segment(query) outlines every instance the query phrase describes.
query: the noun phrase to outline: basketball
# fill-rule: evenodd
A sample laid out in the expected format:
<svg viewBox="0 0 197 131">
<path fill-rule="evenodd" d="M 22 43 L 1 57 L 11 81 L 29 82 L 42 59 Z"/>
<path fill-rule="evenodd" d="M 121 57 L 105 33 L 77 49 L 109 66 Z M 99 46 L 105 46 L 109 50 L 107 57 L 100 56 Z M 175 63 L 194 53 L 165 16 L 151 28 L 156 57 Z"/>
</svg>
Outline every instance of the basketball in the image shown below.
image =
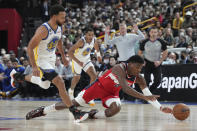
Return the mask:
<svg viewBox="0 0 197 131">
<path fill-rule="evenodd" d="M 190 114 L 190 110 L 188 106 L 182 103 L 178 103 L 180 104 L 176 104 L 173 108 L 173 114 L 175 118 L 179 120 L 183 120 L 187 119 Z"/>
</svg>

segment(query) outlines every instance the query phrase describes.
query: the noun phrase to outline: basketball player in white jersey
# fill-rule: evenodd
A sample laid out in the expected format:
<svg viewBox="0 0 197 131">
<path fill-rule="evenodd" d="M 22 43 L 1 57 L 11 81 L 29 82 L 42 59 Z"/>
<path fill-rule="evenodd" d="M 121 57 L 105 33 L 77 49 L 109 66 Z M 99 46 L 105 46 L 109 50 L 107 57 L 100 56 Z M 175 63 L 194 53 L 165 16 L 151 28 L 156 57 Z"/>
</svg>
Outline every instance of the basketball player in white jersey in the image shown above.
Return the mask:
<svg viewBox="0 0 197 131">
<path fill-rule="evenodd" d="M 28 54 L 32 68 L 33 74 L 31 75 L 26 75 L 19 73 L 15 73 L 15 71 L 11 71 L 12 82 L 21 82 L 25 81 L 25 80 L 39 85 L 43 88 L 47 89 L 48 88 L 50 83 L 53 83 L 58 89 L 60 95 L 64 104 L 68 106 L 70 111 L 74 116 L 75 119 L 80 122 L 86 119 L 87 119 L 88 115 L 87 113 L 79 110 L 74 106 L 67 93 L 63 79 L 55 72 L 55 64 L 56 56 L 55 52 L 57 47 L 58 50 L 61 54 L 64 65 L 68 65 L 68 61 L 65 58 L 65 57 L 62 45 L 62 25 L 64 24 L 66 15 L 64 7 L 60 5 L 55 5 L 51 7 L 50 16 L 50 20 L 39 27 L 38 28 L 29 43 L 28 48 Z M 26 117 L 27 120 L 36 115 L 36 110 L 35 112 L 31 112 L 31 115 L 27 116 Z M 39 110 L 43 110 L 43 112 L 48 112 L 46 111 L 50 109 L 45 109 L 41 107 Z M 54 108 L 55 111 L 55 107 L 51 107 Z"/>
<path fill-rule="evenodd" d="M 95 81 L 97 77 L 95 69 L 91 61 L 90 54 L 93 48 L 96 50 L 97 58 L 100 63 L 102 62 L 101 53 L 100 55 L 99 45 L 97 42 L 95 37 L 94 36 L 94 30 L 91 28 L 86 28 L 85 31 L 85 36 L 83 37 L 75 44 L 70 48 L 68 53 L 70 57 L 72 60 L 72 70 L 74 74 L 74 76 L 72 80 L 70 89 L 69 90 L 69 94 L 70 98 L 74 98 L 73 94 L 75 86 L 76 86 L 80 79 L 80 76 L 83 69 L 90 77 L 90 83 L 94 82 Z M 94 101 L 92 101 L 88 104 L 91 106 L 93 106 L 95 105 Z"/>
</svg>

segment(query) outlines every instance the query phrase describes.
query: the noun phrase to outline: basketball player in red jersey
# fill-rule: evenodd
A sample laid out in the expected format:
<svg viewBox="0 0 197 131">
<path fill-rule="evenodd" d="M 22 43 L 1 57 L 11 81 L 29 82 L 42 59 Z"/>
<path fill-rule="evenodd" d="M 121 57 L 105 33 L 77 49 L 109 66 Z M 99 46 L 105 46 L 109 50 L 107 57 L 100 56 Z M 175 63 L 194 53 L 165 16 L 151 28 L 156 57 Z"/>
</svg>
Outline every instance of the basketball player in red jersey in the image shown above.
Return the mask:
<svg viewBox="0 0 197 131">
<path fill-rule="evenodd" d="M 100 77 L 94 82 L 88 86 L 78 94 L 78 95 L 73 101 L 74 105 L 78 106 L 82 106 L 92 100 L 100 98 L 102 102 L 103 106 L 107 108 L 103 111 L 99 111 L 95 109 L 91 110 L 89 113 L 89 118 L 102 118 L 109 117 L 113 116 L 119 112 L 121 107 L 121 104 L 119 96 L 119 92 L 121 88 L 126 93 L 137 98 L 143 99 L 147 101 L 153 105 L 154 107 L 159 108 L 162 112 L 167 113 L 171 113 L 172 111 L 173 110 L 167 107 L 162 107 L 158 101 L 155 99 L 159 97 L 158 95 L 152 95 L 151 92 L 146 90 L 147 86 L 145 81 L 143 77 L 139 74 L 144 64 L 144 60 L 140 56 L 136 55 L 131 57 L 125 63 L 121 63 L 116 65 L 112 68 L 103 73 L 104 74 Z M 35 118 L 36 117 L 43 116 L 51 112 L 58 110 L 64 109 L 66 108 L 65 103 L 61 102 L 47 107 L 40 107 L 28 113 L 26 117 L 29 119 Z M 142 90 L 143 94 L 138 92 L 129 86 L 137 82 Z M 46 108 L 50 109 L 46 113 Z M 44 111 L 45 108 L 45 113 Z"/>
</svg>

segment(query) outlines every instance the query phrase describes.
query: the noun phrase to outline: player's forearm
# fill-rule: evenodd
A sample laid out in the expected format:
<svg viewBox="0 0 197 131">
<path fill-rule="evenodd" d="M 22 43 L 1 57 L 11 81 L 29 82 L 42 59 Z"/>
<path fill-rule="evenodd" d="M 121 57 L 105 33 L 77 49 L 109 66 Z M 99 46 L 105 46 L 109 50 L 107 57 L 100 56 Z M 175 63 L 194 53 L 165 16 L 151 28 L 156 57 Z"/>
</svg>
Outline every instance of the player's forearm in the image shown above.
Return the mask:
<svg viewBox="0 0 197 131">
<path fill-rule="evenodd" d="M 73 50 L 69 50 L 68 54 L 71 59 L 78 63 L 80 63 L 80 62 L 74 55 L 74 51 Z"/>
<path fill-rule="evenodd" d="M 133 89 L 127 86 L 127 87 L 122 88 L 123 92 L 124 92 L 131 96 L 142 99 L 145 99 L 145 96 L 141 93 L 140 93 Z"/>
<path fill-rule="evenodd" d="M 33 68 L 37 68 L 37 66 L 34 55 L 34 50 L 33 52 L 34 49 L 28 46 L 27 52 L 29 57 L 30 63 L 32 67 Z"/>
</svg>

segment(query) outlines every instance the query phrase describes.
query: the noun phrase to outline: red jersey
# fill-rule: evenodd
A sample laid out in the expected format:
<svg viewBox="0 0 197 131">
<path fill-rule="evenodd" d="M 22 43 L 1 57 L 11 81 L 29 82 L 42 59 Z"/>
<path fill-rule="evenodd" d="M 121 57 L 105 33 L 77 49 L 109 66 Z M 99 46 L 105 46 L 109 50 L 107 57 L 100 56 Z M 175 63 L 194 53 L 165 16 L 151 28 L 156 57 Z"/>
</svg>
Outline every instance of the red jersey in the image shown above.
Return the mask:
<svg viewBox="0 0 197 131">
<path fill-rule="evenodd" d="M 102 86 L 103 86 L 104 90 L 108 92 L 113 94 L 115 93 L 119 93 L 120 89 L 122 88 L 119 83 L 116 75 L 112 73 L 112 68 L 110 69 L 104 74 L 100 77 L 98 79 Z M 127 76 L 126 77 L 129 87 L 130 86 L 134 83 L 135 83 L 136 77 L 137 76 L 128 76 L 127 71 L 127 63 L 120 63 L 120 65 L 123 69 L 124 70 L 125 70 Z"/>
</svg>

